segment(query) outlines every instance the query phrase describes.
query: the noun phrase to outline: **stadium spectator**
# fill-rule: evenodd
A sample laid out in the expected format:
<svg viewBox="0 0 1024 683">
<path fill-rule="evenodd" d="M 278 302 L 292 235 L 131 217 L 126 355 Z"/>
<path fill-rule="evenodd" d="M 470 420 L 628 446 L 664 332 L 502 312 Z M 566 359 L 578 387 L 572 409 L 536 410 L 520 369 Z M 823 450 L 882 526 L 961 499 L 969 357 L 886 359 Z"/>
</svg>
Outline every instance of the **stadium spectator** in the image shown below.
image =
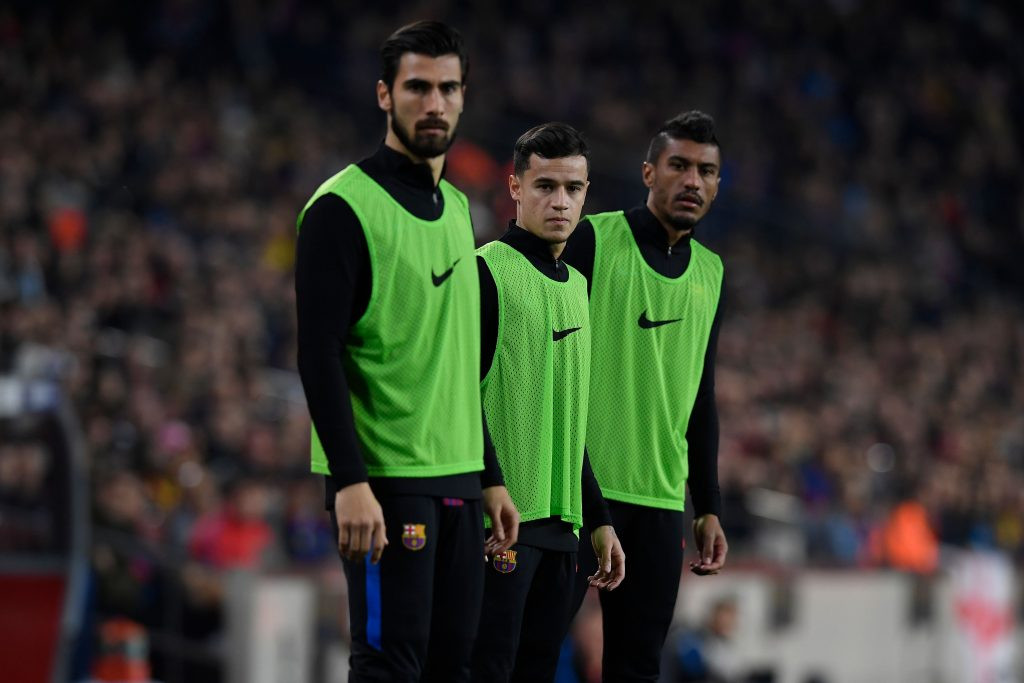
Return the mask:
<svg viewBox="0 0 1024 683">
<path fill-rule="evenodd" d="M 594 150 L 589 212 L 640 202 L 643 190 L 629 161 L 665 113 L 692 107 L 711 111 L 729 144 L 721 200 L 701 231 L 730 266 L 716 380 L 722 435 L 723 518 L 733 565 L 761 561 L 751 553 L 768 522 L 750 499 L 758 488 L 795 497 L 803 523 L 797 526 L 810 563 L 858 567 L 869 556 L 865 540 L 880 514 L 898 501 L 897 482 L 915 480 L 924 514 L 941 545 L 993 547 L 1024 560 L 1024 269 L 1022 125 L 1024 93 L 1012 7 L 993 3 L 742 3 L 729 7 L 711 2 L 624 4 L 602 0 L 552 23 L 542 5 L 430 6 L 464 33 L 476 63 L 460 135 L 502 167 L 508 140 L 541 120 L 564 119 L 587 134 Z M 15 2 L 0 9 L 0 366 L 3 373 L 63 375 L 85 432 L 98 523 L 107 521 L 112 474 L 124 471 L 138 505 L 124 530 L 140 549 L 180 553 L 198 517 L 238 478 L 254 475 L 268 481 L 274 542 L 295 548 L 279 506 L 308 461 L 308 416 L 295 375 L 292 277 L 294 214 L 325 176 L 374 150 L 382 131 L 378 111 L 362 90 L 381 36 L 399 21 L 419 18 L 386 3 L 323 7 L 307 3 L 107 3 L 83 5 Z M 189 425 L 191 443 L 180 452 L 164 430 L 174 421 Z M 490 163 L 474 151 L 462 172 L 490 174 Z M 503 225 L 482 186 L 473 199 Z M 102 591 L 100 609 L 115 611 L 122 598 Z M 494 239 L 480 219 L 478 241 Z"/>
</svg>

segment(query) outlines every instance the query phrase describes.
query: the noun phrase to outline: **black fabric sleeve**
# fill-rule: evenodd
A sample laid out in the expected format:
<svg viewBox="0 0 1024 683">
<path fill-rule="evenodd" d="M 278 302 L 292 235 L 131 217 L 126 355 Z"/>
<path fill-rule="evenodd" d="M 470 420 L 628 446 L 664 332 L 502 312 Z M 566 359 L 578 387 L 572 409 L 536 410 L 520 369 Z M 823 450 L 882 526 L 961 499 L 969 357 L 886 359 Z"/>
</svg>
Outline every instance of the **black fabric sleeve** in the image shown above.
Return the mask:
<svg viewBox="0 0 1024 683">
<path fill-rule="evenodd" d="M 719 422 L 715 394 L 715 365 L 724 294 L 724 279 L 722 289 L 709 337 L 701 379 L 687 430 L 689 475 L 688 485 L 695 518 L 709 513 L 721 516 L 721 498 L 718 477 Z"/>
<path fill-rule="evenodd" d="M 567 242 L 562 252 L 561 259 L 581 272 L 587 279 L 588 294 L 590 293 L 593 274 L 595 255 L 595 235 L 593 227 L 588 219 L 584 219 L 579 223 Z"/>
<path fill-rule="evenodd" d="M 304 214 L 296 245 L 295 283 L 297 314 L 298 368 L 312 420 L 326 455 L 334 485 L 338 489 L 354 483 L 367 481 L 367 473 L 358 442 L 349 394 L 349 386 L 342 364 L 345 342 L 351 325 L 365 311 L 365 300 L 368 294 L 361 291 L 369 280 L 370 268 L 368 249 L 362 227 L 350 206 L 337 195 L 327 194 L 317 199 Z"/>
<path fill-rule="evenodd" d="M 480 286 L 481 312 L 481 366 L 480 375 L 481 381 L 489 368 L 493 359 L 497 338 L 497 312 L 498 304 L 496 284 L 490 271 L 483 258 L 477 255 L 477 262 Z M 481 475 L 481 484 L 484 488 L 504 484 L 503 476 L 493 443 L 490 437 L 485 414 L 483 415 L 484 461 L 484 469 Z"/>
<path fill-rule="evenodd" d="M 585 448 L 582 466 L 582 499 L 584 524 L 590 532 L 601 526 L 612 524 L 611 514 L 592 469 L 588 453 Z"/>
<path fill-rule="evenodd" d="M 492 364 L 496 347 L 498 331 L 498 308 L 499 304 L 496 284 L 486 262 L 481 256 L 477 256 L 477 262 L 479 277 L 481 308 L 481 362 L 480 379 L 483 380 Z"/>
<path fill-rule="evenodd" d="M 482 414 L 483 435 L 484 445 L 484 468 L 481 474 L 481 484 L 482 488 L 494 486 L 504 486 L 503 474 L 496 454 L 496 450 L 489 434 L 489 430 L 487 425 L 486 416 Z"/>
</svg>

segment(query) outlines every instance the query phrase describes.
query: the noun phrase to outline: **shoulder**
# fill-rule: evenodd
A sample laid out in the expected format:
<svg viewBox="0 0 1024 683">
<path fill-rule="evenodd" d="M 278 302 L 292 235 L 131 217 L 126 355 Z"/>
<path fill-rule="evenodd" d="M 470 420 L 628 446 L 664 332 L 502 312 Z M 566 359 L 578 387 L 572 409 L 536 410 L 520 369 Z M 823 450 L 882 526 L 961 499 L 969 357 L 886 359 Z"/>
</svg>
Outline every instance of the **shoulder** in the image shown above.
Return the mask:
<svg viewBox="0 0 1024 683">
<path fill-rule="evenodd" d="M 452 184 L 445 179 L 441 179 L 439 186 L 446 200 L 455 202 L 459 208 L 468 212 L 469 208 L 469 201 L 466 195 Z"/>
<path fill-rule="evenodd" d="M 588 222 L 594 230 L 598 230 L 603 227 L 610 224 L 615 224 L 619 222 L 624 222 L 625 214 L 623 210 L 612 211 L 586 215 L 584 220 Z"/>
<path fill-rule="evenodd" d="M 569 263 L 565 263 L 569 274 L 569 281 L 585 285 L 587 280 L 586 276 L 578 269 Z"/>
<path fill-rule="evenodd" d="M 359 225 L 358 217 L 347 200 L 336 194 L 329 192 L 313 199 L 300 217 L 298 224 L 300 235 L 328 232 L 333 233 L 343 229 L 347 226 Z"/>
<path fill-rule="evenodd" d="M 721 257 L 714 251 L 705 246 L 696 239 L 691 238 L 690 242 L 692 253 L 698 257 L 706 260 L 718 269 L 724 269 Z"/>
<path fill-rule="evenodd" d="M 340 195 L 347 187 L 364 179 L 370 179 L 356 164 L 350 164 L 342 170 L 325 180 L 317 189 L 313 194 L 307 206 L 311 205 L 321 197 L 328 194 Z"/>
</svg>

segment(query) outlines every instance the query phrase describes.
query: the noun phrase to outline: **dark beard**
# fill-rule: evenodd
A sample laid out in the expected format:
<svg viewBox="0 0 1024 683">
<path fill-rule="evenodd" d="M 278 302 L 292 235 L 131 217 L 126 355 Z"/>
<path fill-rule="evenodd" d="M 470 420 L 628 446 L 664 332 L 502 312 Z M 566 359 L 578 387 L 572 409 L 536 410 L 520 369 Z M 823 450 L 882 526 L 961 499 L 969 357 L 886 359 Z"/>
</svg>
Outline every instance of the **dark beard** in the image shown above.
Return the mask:
<svg viewBox="0 0 1024 683">
<path fill-rule="evenodd" d="M 669 221 L 675 230 L 692 234 L 695 230 L 696 225 L 699 223 L 699 219 L 695 220 L 688 217 L 676 218 L 669 215 Z"/>
<path fill-rule="evenodd" d="M 455 138 L 454 132 L 448 139 L 431 137 L 417 138 L 410 139 L 397 121 L 397 117 L 392 116 L 391 121 L 391 129 L 399 140 L 408 151 L 415 156 L 422 159 L 434 158 L 445 154 L 451 146 Z"/>
</svg>

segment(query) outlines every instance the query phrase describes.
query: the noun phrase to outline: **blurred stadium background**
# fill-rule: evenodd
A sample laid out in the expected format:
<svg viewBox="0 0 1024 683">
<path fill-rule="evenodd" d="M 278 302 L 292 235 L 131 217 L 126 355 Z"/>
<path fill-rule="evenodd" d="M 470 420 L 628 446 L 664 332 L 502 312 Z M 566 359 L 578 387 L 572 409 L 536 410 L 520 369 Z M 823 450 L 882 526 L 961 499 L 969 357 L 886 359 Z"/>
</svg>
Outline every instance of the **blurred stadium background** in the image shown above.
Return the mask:
<svg viewBox="0 0 1024 683">
<path fill-rule="evenodd" d="M 271 1 L 13 2 L 0 8 L 0 666 L 3 679 L 18 682 L 104 680 L 312 682 L 343 679 L 347 627 L 343 581 L 316 479 L 307 473 L 308 417 L 295 366 L 292 272 L 295 215 L 321 180 L 376 148 L 384 128 L 373 94 L 380 41 L 403 22 L 428 17 L 450 21 L 466 35 L 472 58 L 467 105 L 447 176 L 470 195 L 479 242 L 494 239 L 513 210 L 504 187 L 514 138 L 535 123 L 559 118 L 584 130 L 595 151 L 588 211 L 627 207 L 645 199 L 638 171 L 650 134 L 663 119 L 696 107 L 716 116 L 725 157 L 721 198 L 697 235 L 725 258 L 728 286 L 717 377 L 722 436 L 720 471 L 731 551 L 728 571 L 716 578 L 683 578 L 678 625 L 666 649 L 666 680 L 1005 682 L 1022 680 L 1020 579 L 1024 554 L 1024 90 L 1021 6 L 960 0 L 892 3 L 868 0 L 614 3 L 425 1 L 416 3 Z M 600 632 L 588 601 L 566 646 L 562 682 L 598 680 Z M 683 677 L 698 659 L 725 677 Z"/>
</svg>

